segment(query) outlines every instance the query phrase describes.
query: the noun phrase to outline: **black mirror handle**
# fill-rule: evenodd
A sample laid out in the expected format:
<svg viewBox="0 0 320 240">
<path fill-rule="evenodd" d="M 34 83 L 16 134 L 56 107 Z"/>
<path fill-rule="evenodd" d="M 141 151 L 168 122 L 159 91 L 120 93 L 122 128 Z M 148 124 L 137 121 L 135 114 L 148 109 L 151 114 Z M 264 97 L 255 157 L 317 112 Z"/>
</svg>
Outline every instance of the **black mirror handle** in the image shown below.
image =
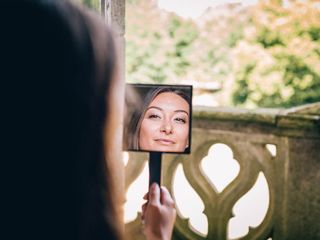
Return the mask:
<svg viewBox="0 0 320 240">
<path fill-rule="evenodd" d="M 162 153 L 160 152 L 150 152 L 149 157 L 149 188 L 151 184 L 155 182 L 160 186 L 161 184 L 161 161 Z"/>
</svg>

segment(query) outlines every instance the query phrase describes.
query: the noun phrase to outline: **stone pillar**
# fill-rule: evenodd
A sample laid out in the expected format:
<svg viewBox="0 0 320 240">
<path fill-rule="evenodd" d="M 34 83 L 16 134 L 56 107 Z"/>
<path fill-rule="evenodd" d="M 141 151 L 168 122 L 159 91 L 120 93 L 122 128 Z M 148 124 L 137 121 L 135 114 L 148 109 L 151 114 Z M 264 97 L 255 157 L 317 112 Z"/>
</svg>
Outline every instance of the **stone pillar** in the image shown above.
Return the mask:
<svg viewBox="0 0 320 240">
<path fill-rule="evenodd" d="M 320 159 L 320 103 L 316 103 L 294 109 L 287 114 L 292 117 L 291 123 L 293 124 L 294 120 L 300 124 L 299 129 L 306 127 L 308 127 L 315 132 L 313 136 L 307 136 L 306 132 L 298 136 L 288 138 L 287 145 L 287 153 L 288 163 L 286 175 L 286 214 L 283 216 L 285 221 L 285 239 L 291 240 L 306 239 L 320 239 Z M 313 119 L 313 126 L 309 124 L 308 125 L 302 124 L 304 119 Z"/>
<path fill-rule="evenodd" d="M 124 37 L 125 27 L 125 0 L 102 0 L 101 3 L 104 7 L 102 5 L 101 11 L 103 15 L 104 11 L 106 13 L 105 18 L 106 18 L 106 22 L 116 31 L 117 35 Z M 104 8 L 105 10 L 102 9 Z"/>
<path fill-rule="evenodd" d="M 119 70 L 120 76 L 124 81 L 125 77 L 125 42 L 124 38 L 125 32 L 125 0 L 101 0 L 101 4 L 105 4 L 101 8 L 101 13 L 104 14 L 105 20 L 109 26 L 111 26 L 115 36 L 118 49 L 119 60 L 120 64 L 120 68 Z"/>
<path fill-rule="evenodd" d="M 101 0 L 101 14 L 104 15 L 105 20 L 107 24 L 111 27 L 114 33 L 116 42 L 118 48 L 118 52 L 120 69 L 119 70 L 120 76 L 124 81 L 125 77 L 125 42 L 124 38 L 125 32 L 125 0 Z"/>
</svg>

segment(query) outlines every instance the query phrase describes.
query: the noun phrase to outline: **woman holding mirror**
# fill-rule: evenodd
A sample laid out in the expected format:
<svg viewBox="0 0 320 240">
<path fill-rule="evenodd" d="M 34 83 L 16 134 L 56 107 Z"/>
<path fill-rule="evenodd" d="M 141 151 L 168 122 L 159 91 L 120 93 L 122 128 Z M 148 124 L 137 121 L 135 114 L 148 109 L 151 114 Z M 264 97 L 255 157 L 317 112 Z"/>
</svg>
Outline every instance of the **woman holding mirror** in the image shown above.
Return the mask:
<svg viewBox="0 0 320 240">
<path fill-rule="evenodd" d="M 123 239 L 123 218 L 121 213 L 124 201 L 122 179 L 123 166 L 121 156 L 121 140 L 123 112 L 124 83 L 117 74 L 117 56 L 113 39 L 103 20 L 91 12 L 77 5 L 73 1 L 33 0 L 3 1 L 0 8 L 1 40 L 1 59 L 3 64 L 1 73 L 3 96 L 2 120 L 4 128 L 1 134 L 5 142 L 1 152 L 3 161 L 3 180 L 2 197 L 4 209 L 0 214 L 7 221 L 2 233 L 12 239 L 33 239 L 118 240 Z M 154 183 L 146 196 L 147 202 L 143 208 L 144 232 L 147 239 L 170 239 L 176 214 L 173 201 L 168 191 Z"/>
</svg>

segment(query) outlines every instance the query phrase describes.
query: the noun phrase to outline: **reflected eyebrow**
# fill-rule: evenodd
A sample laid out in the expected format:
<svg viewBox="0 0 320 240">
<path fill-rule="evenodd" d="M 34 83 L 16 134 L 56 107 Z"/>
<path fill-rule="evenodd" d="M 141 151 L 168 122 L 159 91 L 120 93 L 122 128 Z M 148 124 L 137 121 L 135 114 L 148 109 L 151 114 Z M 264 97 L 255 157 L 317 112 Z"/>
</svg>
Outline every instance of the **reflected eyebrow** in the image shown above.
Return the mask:
<svg viewBox="0 0 320 240">
<path fill-rule="evenodd" d="M 151 106 L 147 108 L 146 111 L 146 112 L 150 109 L 154 108 L 163 112 L 164 110 L 162 108 L 155 106 Z M 177 113 L 181 112 L 184 113 L 189 116 L 189 113 L 184 110 L 176 110 L 173 112 Z"/>
<path fill-rule="evenodd" d="M 178 112 L 184 113 L 189 116 L 188 112 L 187 112 L 184 110 L 176 110 L 173 112 L 180 113 Z"/>
</svg>

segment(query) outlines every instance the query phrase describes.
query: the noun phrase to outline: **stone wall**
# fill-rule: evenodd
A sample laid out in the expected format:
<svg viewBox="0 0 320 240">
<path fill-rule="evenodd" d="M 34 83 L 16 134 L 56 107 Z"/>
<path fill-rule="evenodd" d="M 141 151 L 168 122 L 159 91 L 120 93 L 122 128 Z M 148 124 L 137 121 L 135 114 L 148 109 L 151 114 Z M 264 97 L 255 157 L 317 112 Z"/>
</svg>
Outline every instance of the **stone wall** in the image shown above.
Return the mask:
<svg viewBox="0 0 320 240">
<path fill-rule="evenodd" d="M 173 189 L 173 180 L 178 166 L 182 165 L 185 176 L 188 182 L 201 199 L 204 205 L 203 212 L 207 219 L 208 226 L 206 234 L 200 233 L 191 227 L 189 220 L 179 215 L 176 221 L 173 239 L 229 239 L 228 227 L 231 219 L 234 215 L 234 206 L 240 199 L 252 189 L 260 175 L 266 180 L 268 192 L 268 207 L 261 223 L 257 226 L 249 227 L 248 233 L 238 239 L 320 239 L 320 190 L 319 186 L 320 180 L 320 103 L 317 103 L 287 110 L 271 109 L 244 110 L 235 108 L 207 108 L 195 107 L 193 114 L 192 151 L 190 155 L 180 155 L 168 154 L 163 156 L 162 181 L 175 197 Z M 234 158 L 240 166 L 238 174 L 220 190 L 210 180 L 201 166 L 210 148 L 217 143 L 222 143 L 228 146 L 232 150 Z M 130 159 L 126 169 L 126 189 L 138 177 L 149 156 L 142 153 L 130 153 Z M 141 233 L 140 216 L 126 225 L 126 229 L 134 239 L 144 239 Z M 266 146 L 273 146 L 275 151 L 271 153 Z M 206 171 L 216 172 L 214 168 Z"/>
</svg>

